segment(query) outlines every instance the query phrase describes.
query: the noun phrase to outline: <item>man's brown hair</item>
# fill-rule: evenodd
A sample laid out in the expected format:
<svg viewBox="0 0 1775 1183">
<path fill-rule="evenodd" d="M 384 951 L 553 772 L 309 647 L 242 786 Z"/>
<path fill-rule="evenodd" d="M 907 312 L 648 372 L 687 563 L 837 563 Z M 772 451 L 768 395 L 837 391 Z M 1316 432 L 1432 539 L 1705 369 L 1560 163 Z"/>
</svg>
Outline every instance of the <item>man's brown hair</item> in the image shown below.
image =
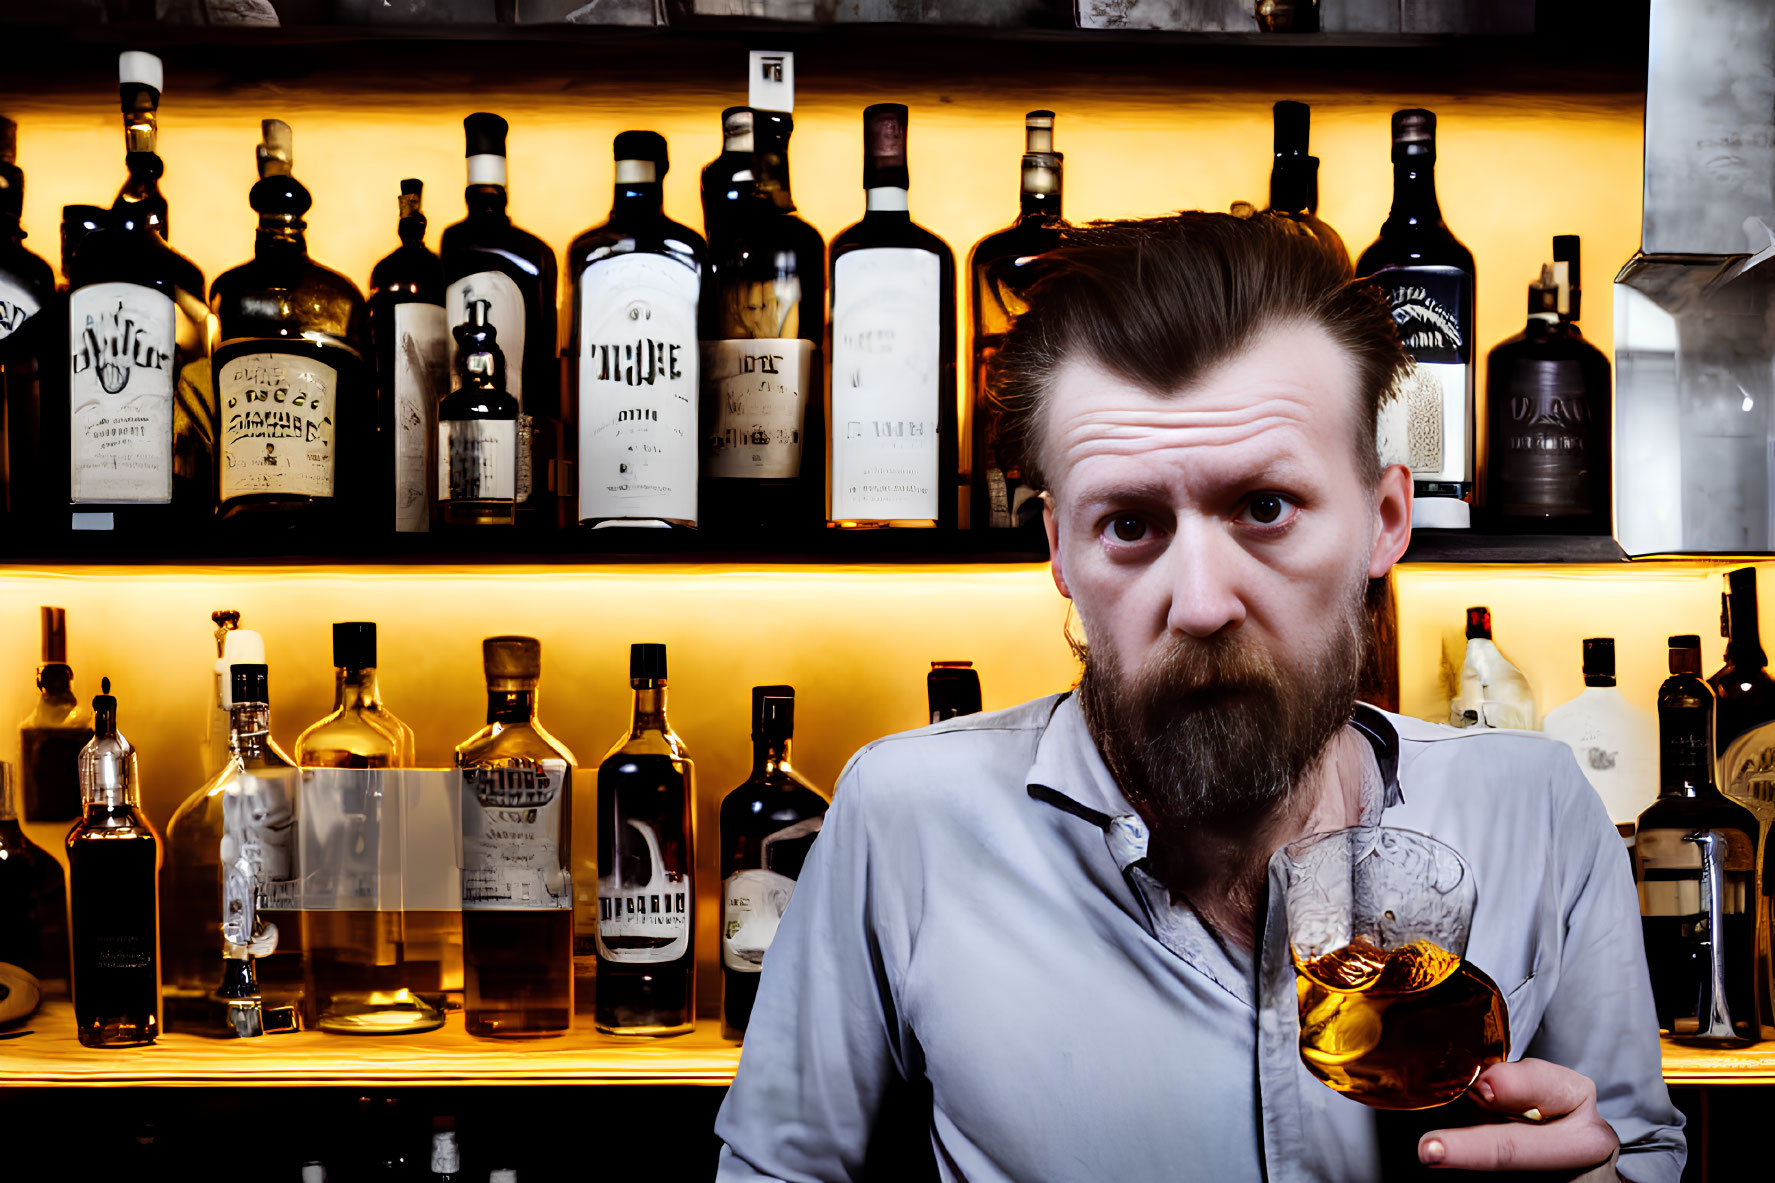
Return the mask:
<svg viewBox="0 0 1775 1183">
<path fill-rule="evenodd" d="M 1317 324 L 1351 355 L 1357 366 L 1356 451 L 1358 471 L 1371 486 L 1379 479 L 1375 426 L 1379 408 L 1408 363 L 1386 303 L 1370 286 L 1354 282 L 1348 255 L 1281 216 L 1189 212 L 1159 218 L 1096 223 L 1069 231 L 1061 247 L 1026 264 L 1028 310 L 1019 316 L 994 359 L 989 380 L 990 395 L 1003 411 L 1001 446 L 1032 488 L 1049 487 L 1041 465 L 1046 403 L 1053 376 L 1068 358 L 1084 357 L 1152 394 L 1167 395 L 1242 352 L 1265 327 L 1290 322 Z"/>
</svg>

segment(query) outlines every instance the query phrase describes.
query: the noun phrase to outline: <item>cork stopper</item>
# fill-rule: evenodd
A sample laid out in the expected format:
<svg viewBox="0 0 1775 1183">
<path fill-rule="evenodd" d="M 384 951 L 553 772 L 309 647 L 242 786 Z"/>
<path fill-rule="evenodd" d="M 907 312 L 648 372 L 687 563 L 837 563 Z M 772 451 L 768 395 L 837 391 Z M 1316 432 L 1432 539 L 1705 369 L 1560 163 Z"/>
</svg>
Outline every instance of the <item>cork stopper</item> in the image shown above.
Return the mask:
<svg viewBox="0 0 1775 1183">
<path fill-rule="evenodd" d="M 280 120 L 268 119 L 262 121 L 262 142 L 256 149 L 259 174 L 263 177 L 278 175 L 291 175 L 293 168 L 293 132 L 290 125 Z"/>
<path fill-rule="evenodd" d="M 408 178 L 401 181 L 401 191 L 398 200 L 399 217 L 403 219 L 420 216 L 422 212 L 423 181 L 416 178 Z"/>
<path fill-rule="evenodd" d="M 533 688 L 540 678 L 541 648 L 539 640 L 525 636 L 501 636 L 483 639 L 483 661 L 485 675 L 489 690 L 513 690 Z"/>
<path fill-rule="evenodd" d="M 67 640 L 65 610 L 59 607 L 40 607 L 42 664 L 67 664 Z"/>
</svg>

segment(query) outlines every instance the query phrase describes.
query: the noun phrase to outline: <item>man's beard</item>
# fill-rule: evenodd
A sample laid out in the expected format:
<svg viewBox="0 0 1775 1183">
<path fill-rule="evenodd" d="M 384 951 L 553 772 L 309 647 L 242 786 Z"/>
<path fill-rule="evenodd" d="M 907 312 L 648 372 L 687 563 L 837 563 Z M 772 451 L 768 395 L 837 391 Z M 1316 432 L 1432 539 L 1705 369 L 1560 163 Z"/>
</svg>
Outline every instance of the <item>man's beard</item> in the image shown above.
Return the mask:
<svg viewBox="0 0 1775 1183">
<path fill-rule="evenodd" d="M 1259 822 L 1285 801 L 1351 716 L 1371 633 L 1365 601 L 1366 580 L 1361 580 L 1334 606 L 1329 636 L 1316 651 L 1290 656 L 1266 653 L 1238 630 L 1203 641 L 1184 637 L 1132 672 L 1105 642 L 1074 646 L 1085 666 L 1078 693 L 1086 724 L 1123 792 L 1142 809 L 1160 837 L 1206 827 L 1243 827 Z"/>
</svg>

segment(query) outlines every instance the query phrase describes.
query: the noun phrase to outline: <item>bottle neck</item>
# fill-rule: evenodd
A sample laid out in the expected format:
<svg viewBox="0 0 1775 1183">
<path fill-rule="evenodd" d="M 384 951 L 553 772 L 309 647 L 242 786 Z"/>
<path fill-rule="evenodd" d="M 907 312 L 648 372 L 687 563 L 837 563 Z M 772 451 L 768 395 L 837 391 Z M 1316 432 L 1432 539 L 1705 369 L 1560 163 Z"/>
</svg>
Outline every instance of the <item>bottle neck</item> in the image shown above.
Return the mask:
<svg viewBox="0 0 1775 1183">
<path fill-rule="evenodd" d="M 1614 689 L 1618 683 L 1614 675 L 1597 675 L 1585 674 L 1584 681 L 1587 688 L 1603 688 Z"/>
<path fill-rule="evenodd" d="M 909 219 L 909 194 L 906 188 L 894 186 L 883 186 L 866 189 L 866 216 L 877 220 Z"/>
<path fill-rule="evenodd" d="M 1269 208 L 1273 211 L 1298 215 L 1315 215 L 1318 203 L 1316 168 L 1304 158 L 1293 156 L 1278 156 L 1271 173 Z"/>
<path fill-rule="evenodd" d="M 77 703 L 71 688 L 72 676 L 71 666 L 58 663 L 49 663 L 39 667 L 36 684 L 40 689 L 42 702 L 60 706 L 72 706 Z"/>
<path fill-rule="evenodd" d="M 618 223 L 631 220 L 658 217 L 663 213 L 663 185 L 658 182 L 619 182 L 614 186 L 611 221 Z"/>
<path fill-rule="evenodd" d="M 130 152 L 126 158 L 128 175 L 112 206 L 113 212 L 120 215 L 122 227 L 131 230 L 150 230 L 164 239 L 168 237 L 168 209 L 166 200 L 158 189 L 158 179 L 164 170 L 163 161 L 151 151 Z"/>
<path fill-rule="evenodd" d="M 471 184 L 465 190 L 465 203 L 469 216 L 476 218 L 493 218 L 507 222 L 507 191 L 505 186 L 490 184 Z"/>
<path fill-rule="evenodd" d="M 1394 195 L 1388 222 L 1402 226 L 1439 225 L 1442 221 L 1435 185 L 1433 157 L 1416 157 L 1394 163 Z"/>
<path fill-rule="evenodd" d="M 271 254 L 286 256 L 292 253 L 306 257 L 305 223 L 301 218 L 280 214 L 266 214 L 260 216 L 255 243 L 255 256 Z"/>
<path fill-rule="evenodd" d="M 1767 663 L 1767 655 L 1760 642 L 1760 627 L 1757 619 L 1755 599 L 1734 594 L 1729 605 L 1729 632 L 1725 656 L 1727 664 L 1739 671 L 1748 672 L 1762 669 Z"/>
<path fill-rule="evenodd" d="M 400 218 L 398 224 L 398 238 L 404 246 L 423 246 L 428 223 L 423 214 Z"/>
<path fill-rule="evenodd" d="M 1063 218 L 1061 193 L 1057 188 L 1051 192 L 1033 192 L 1025 190 L 1020 193 L 1020 221 L 1056 222 Z"/>
<path fill-rule="evenodd" d="M 789 763 L 792 740 L 788 738 L 763 737 L 754 734 L 753 743 L 753 777 L 778 774 Z"/>
<path fill-rule="evenodd" d="M 632 679 L 631 684 L 634 694 L 631 739 L 645 732 L 669 732 L 666 714 L 666 681 L 662 679 Z"/>
<path fill-rule="evenodd" d="M 510 725 L 532 723 L 536 715 L 536 689 L 532 687 L 524 689 L 488 689 L 487 723 Z"/>
<path fill-rule="evenodd" d="M 261 757 L 266 754 L 270 740 L 269 705 L 264 703 L 240 703 L 230 707 L 230 751 L 245 760 Z"/>
<path fill-rule="evenodd" d="M 380 708 L 380 701 L 377 672 L 374 667 L 360 668 L 336 667 L 336 694 L 335 709 L 375 711 Z"/>
<path fill-rule="evenodd" d="M 796 207 L 792 196 L 787 136 L 767 132 L 757 137 L 757 149 L 753 155 L 753 165 L 758 191 L 768 198 L 777 211 L 783 213 L 795 212 Z"/>
</svg>

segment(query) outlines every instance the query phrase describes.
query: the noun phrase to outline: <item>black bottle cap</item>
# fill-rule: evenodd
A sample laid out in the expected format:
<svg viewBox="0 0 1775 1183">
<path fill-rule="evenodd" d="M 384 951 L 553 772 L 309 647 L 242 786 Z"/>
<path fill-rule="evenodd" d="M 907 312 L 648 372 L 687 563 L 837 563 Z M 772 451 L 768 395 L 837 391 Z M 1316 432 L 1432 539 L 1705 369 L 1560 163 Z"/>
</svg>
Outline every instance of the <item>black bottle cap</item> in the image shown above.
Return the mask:
<svg viewBox="0 0 1775 1183">
<path fill-rule="evenodd" d="M 401 194 L 416 197 L 422 197 L 423 191 L 423 180 L 418 178 L 405 178 L 400 183 Z"/>
<path fill-rule="evenodd" d="M 1467 608 L 1466 638 L 1471 639 L 1478 638 L 1491 639 L 1492 625 L 1490 609 L 1484 606 L 1475 606 Z"/>
<path fill-rule="evenodd" d="M 333 660 L 335 667 L 354 669 L 376 668 L 377 662 L 377 634 L 375 622 L 335 622 L 332 626 L 333 648 Z"/>
<path fill-rule="evenodd" d="M 657 643 L 637 643 L 631 645 L 630 664 L 630 681 L 648 680 L 664 682 L 667 678 L 667 654 L 665 645 Z"/>
<path fill-rule="evenodd" d="M 1699 677 L 1701 670 L 1700 638 L 1697 634 L 1669 636 L 1668 668 L 1671 675 L 1689 675 Z"/>
<path fill-rule="evenodd" d="M 1283 100 L 1275 103 L 1273 108 L 1274 126 L 1274 151 L 1276 155 L 1305 155 L 1309 150 L 1310 108 L 1307 104 L 1290 100 Z"/>
<path fill-rule="evenodd" d="M 1668 638 L 1668 645 L 1671 650 L 1700 650 L 1700 636 L 1692 634 L 1684 635 L 1673 635 Z"/>
<path fill-rule="evenodd" d="M 1612 637 L 1585 638 L 1582 643 L 1583 673 L 1587 686 L 1614 686 L 1616 681 L 1615 643 Z"/>
<path fill-rule="evenodd" d="M 882 103 L 868 106 L 864 112 L 864 188 L 909 188 L 909 173 L 906 145 L 909 123 L 909 109 L 904 104 Z"/>
<path fill-rule="evenodd" d="M 509 126 L 506 120 L 494 113 L 478 112 L 465 117 L 466 148 L 465 156 L 490 155 L 504 157 L 506 153 L 506 138 Z"/>
<path fill-rule="evenodd" d="M 613 158 L 618 161 L 651 161 L 657 166 L 658 175 L 662 180 L 669 167 L 668 145 L 665 137 L 656 132 L 643 130 L 631 130 L 617 134 L 613 144 Z"/>
<path fill-rule="evenodd" d="M 231 691 L 231 700 L 235 706 L 250 704 L 268 704 L 268 667 L 264 664 L 235 664 L 230 667 Z"/>
<path fill-rule="evenodd" d="M 1437 118 L 1433 112 L 1423 109 L 1408 109 L 1396 112 L 1392 117 L 1392 157 L 1395 162 L 1412 159 L 1434 162 L 1436 155 L 1435 141 Z"/>
<path fill-rule="evenodd" d="M 1729 593 L 1742 611 L 1747 608 L 1754 612 L 1756 596 L 1756 570 L 1753 566 L 1731 570 L 1726 577 Z"/>
<path fill-rule="evenodd" d="M 795 692 L 792 686 L 780 685 L 755 686 L 752 691 L 753 720 L 752 731 L 754 739 L 782 741 L 793 738 Z"/>
<path fill-rule="evenodd" d="M 970 661 L 932 661 L 932 668 L 927 678 L 927 696 L 933 722 L 968 714 L 979 713 L 983 707 L 979 678 Z"/>
</svg>

